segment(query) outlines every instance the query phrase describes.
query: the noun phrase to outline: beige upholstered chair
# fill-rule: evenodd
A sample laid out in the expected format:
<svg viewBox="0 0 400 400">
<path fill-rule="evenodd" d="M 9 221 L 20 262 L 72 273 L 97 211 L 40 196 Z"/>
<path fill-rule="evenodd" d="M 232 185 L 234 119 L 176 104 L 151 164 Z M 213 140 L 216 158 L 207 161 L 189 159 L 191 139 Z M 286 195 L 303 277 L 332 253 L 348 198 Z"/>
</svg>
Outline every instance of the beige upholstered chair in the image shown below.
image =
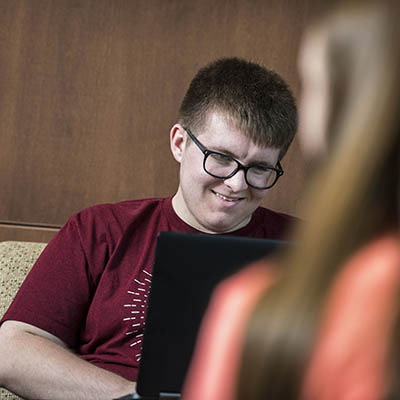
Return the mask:
<svg viewBox="0 0 400 400">
<path fill-rule="evenodd" d="M 7 241 L 3 242 L 0 242 L 0 317 L 3 315 L 11 302 L 27 274 L 45 246 L 45 243 L 22 242 L 14 241 Z M 21 398 L 4 389 L 0 388 L 0 400 L 6 400 L 19 399 Z"/>
</svg>

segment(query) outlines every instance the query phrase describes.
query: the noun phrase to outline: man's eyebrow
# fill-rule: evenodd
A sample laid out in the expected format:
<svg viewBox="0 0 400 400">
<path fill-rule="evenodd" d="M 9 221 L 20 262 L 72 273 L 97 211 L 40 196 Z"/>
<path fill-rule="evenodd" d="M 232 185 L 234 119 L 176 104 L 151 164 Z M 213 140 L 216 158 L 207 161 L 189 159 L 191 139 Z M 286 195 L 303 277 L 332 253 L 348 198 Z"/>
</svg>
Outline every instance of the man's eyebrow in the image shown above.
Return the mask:
<svg viewBox="0 0 400 400">
<path fill-rule="evenodd" d="M 257 166 L 273 168 L 275 168 L 275 165 L 267 161 L 263 160 L 251 160 L 250 162 L 246 163 L 246 165 Z M 243 164 L 236 155 L 230 152 L 229 150 L 215 146 L 217 147 L 210 148 L 210 150 L 215 151 L 220 153 L 231 157 L 239 161 Z"/>
<path fill-rule="evenodd" d="M 266 161 L 262 161 L 254 160 L 247 164 L 249 165 L 265 167 L 272 168 L 276 168 L 274 167 L 276 166 L 271 163 Z"/>
<path fill-rule="evenodd" d="M 228 150 L 224 148 L 222 148 L 218 146 L 212 146 L 208 148 L 210 149 L 209 150 L 213 151 L 229 156 L 233 158 L 238 159 L 238 157 L 234 154 Z"/>
</svg>

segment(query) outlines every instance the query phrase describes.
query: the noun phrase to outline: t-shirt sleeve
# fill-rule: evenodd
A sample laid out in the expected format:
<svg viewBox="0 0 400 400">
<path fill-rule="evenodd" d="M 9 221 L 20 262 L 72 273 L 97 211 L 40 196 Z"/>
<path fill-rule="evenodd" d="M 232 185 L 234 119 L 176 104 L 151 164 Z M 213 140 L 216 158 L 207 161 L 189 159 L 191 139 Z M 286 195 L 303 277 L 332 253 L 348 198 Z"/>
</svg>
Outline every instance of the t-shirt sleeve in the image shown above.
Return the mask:
<svg viewBox="0 0 400 400">
<path fill-rule="evenodd" d="M 8 320 L 15 320 L 31 324 L 52 334 L 64 341 L 70 348 L 75 349 L 79 344 L 79 333 L 84 321 L 94 290 L 93 278 L 89 270 L 89 263 L 82 242 L 79 226 L 76 215 L 70 219 L 47 246 L 31 270 L 3 318 L 1 322 Z"/>
</svg>

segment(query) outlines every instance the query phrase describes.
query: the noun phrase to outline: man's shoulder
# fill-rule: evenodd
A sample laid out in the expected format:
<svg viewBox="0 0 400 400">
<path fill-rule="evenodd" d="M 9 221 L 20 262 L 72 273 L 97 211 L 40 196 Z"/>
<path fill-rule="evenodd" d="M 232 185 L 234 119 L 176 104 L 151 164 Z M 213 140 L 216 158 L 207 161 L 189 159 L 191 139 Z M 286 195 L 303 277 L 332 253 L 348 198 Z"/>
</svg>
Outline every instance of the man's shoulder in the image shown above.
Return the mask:
<svg viewBox="0 0 400 400">
<path fill-rule="evenodd" d="M 79 226 L 79 229 L 91 227 L 95 227 L 107 229 L 113 226 L 117 226 L 124 230 L 130 225 L 136 223 L 140 220 L 151 220 L 163 214 L 164 203 L 168 202 L 169 198 L 145 198 L 143 199 L 128 200 L 111 203 L 102 203 L 90 206 L 72 215 L 68 221 L 68 225 L 74 225 Z"/>
<path fill-rule="evenodd" d="M 142 212 L 147 209 L 155 209 L 161 206 L 165 202 L 170 198 L 145 198 L 141 199 L 125 200 L 123 201 L 97 204 L 87 207 L 74 215 L 89 215 L 100 216 L 110 214 L 116 215 L 121 214 L 133 214 Z"/>
</svg>

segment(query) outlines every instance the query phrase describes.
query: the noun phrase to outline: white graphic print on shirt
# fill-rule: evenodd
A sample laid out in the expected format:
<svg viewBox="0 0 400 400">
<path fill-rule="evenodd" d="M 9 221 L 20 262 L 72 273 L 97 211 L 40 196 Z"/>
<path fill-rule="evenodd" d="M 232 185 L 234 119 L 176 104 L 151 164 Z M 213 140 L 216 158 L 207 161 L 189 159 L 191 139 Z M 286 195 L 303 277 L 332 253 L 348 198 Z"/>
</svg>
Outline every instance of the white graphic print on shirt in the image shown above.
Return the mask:
<svg viewBox="0 0 400 400">
<path fill-rule="evenodd" d="M 146 267 L 140 275 L 138 279 L 135 278 L 132 290 L 128 291 L 131 302 L 123 306 L 128 310 L 128 317 L 122 319 L 130 324 L 128 331 L 125 335 L 132 336 L 132 339 L 129 346 L 134 349 L 134 357 L 137 362 L 139 362 L 141 358 L 141 351 L 144 327 L 145 323 L 145 316 L 151 284 L 151 279 L 152 275 L 149 271 L 151 267 Z"/>
</svg>

